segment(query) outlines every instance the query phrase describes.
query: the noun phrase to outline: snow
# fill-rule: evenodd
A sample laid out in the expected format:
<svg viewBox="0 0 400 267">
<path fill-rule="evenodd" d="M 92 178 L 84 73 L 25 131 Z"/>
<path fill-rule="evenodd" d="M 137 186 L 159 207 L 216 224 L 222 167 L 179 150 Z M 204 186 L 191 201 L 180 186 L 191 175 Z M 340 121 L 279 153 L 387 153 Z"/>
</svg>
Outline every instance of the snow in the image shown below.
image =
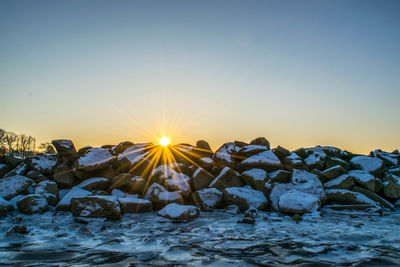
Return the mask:
<svg viewBox="0 0 400 267">
<path fill-rule="evenodd" d="M 218 202 L 222 201 L 223 197 L 223 196 L 222 192 L 215 188 L 207 188 L 203 189 L 196 191 L 200 199 L 202 206 L 203 204 L 204 209 L 209 210 L 213 209 L 217 204 Z"/>
<path fill-rule="evenodd" d="M 215 156 L 218 159 L 226 161 L 227 163 L 231 163 L 232 162 L 232 158 L 231 154 L 236 154 L 242 148 L 236 147 L 234 143 L 230 142 L 231 143 L 227 143 L 222 146 L 216 151 Z"/>
<path fill-rule="evenodd" d="M 32 198 L 31 202 L 30 203 L 31 205 L 29 206 L 31 211 L 34 213 L 35 213 L 44 209 L 48 206 L 48 204 L 45 198 L 38 194 L 31 194 L 20 198 L 17 202 L 17 206 L 19 202 L 22 201 L 27 198 Z"/>
<path fill-rule="evenodd" d="M 257 145 L 248 145 L 244 147 L 240 150 L 240 153 L 248 153 L 253 151 L 262 150 L 268 150 L 268 147 L 267 146 Z"/>
<path fill-rule="evenodd" d="M 200 159 L 202 162 L 209 164 L 213 163 L 213 160 L 209 157 L 204 157 Z"/>
<path fill-rule="evenodd" d="M 301 192 L 296 190 L 292 190 L 282 195 L 279 199 L 278 205 L 280 210 L 292 213 L 296 213 L 311 212 L 318 210 L 320 206 L 320 200 L 314 196 L 307 193 Z"/>
<path fill-rule="evenodd" d="M 162 192 L 157 193 L 159 201 L 160 200 L 167 201 L 176 201 L 181 199 L 181 196 L 179 191 L 170 192 L 166 191 Z"/>
<path fill-rule="evenodd" d="M 177 191 L 179 190 L 183 192 L 189 192 L 189 177 L 185 175 L 179 175 L 175 177 L 167 179 L 166 182 L 167 189 L 173 191 Z"/>
<path fill-rule="evenodd" d="M 340 195 L 351 194 L 354 196 L 357 203 L 346 203 L 349 204 L 367 204 L 377 206 L 377 203 L 369 198 L 363 194 L 356 192 L 351 191 L 344 189 L 326 189 L 326 193 L 329 194 L 338 194 Z"/>
<path fill-rule="evenodd" d="M 127 197 L 125 198 L 118 198 L 118 200 L 119 202 L 128 204 L 130 203 L 137 204 L 141 204 L 150 203 L 150 201 L 149 200 L 143 199 L 132 197 Z"/>
<path fill-rule="evenodd" d="M 349 177 L 349 175 L 345 174 L 342 175 L 325 183 L 324 184 L 324 188 L 329 188 L 340 185 L 341 183 Z M 353 184 L 354 186 L 354 181 Z"/>
<path fill-rule="evenodd" d="M 182 205 L 175 203 L 170 203 L 158 212 L 158 215 L 165 217 L 167 217 L 173 219 L 178 219 L 184 214 L 188 214 L 191 216 L 195 216 L 200 212 L 198 208 L 194 206 L 188 205 Z"/>
<path fill-rule="evenodd" d="M 51 170 L 57 163 L 57 157 L 52 155 L 39 155 L 37 156 L 32 158 L 32 163 L 39 172 L 43 171 L 44 170 Z"/>
<path fill-rule="evenodd" d="M 61 146 L 68 149 L 69 148 L 72 146 L 72 142 L 69 140 L 57 140 L 57 143 Z"/>
<path fill-rule="evenodd" d="M 281 165 L 281 163 L 278 157 L 274 154 L 272 150 L 268 150 L 263 152 L 262 152 L 252 156 L 242 161 L 242 164 L 261 164 L 266 163 L 270 165 L 274 165 L 279 166 Z"/>
<path fill-rule="evenodd" d="M 362 183 L 375 182 L 375 177 L 369 173 L 364 171 L 358 170 L 353 170 L 348 172 L 348 174 L 352 177 L 358 182 Z"/>
<path fill-rule="evenodd" d="M 71 203 L 71 199 L 75 197 L 86 196 L 92 195 L 92 193 L 77 186 L 75 186 L 60 200 L 56 207 L 58 209 L 69 209 Z"/>
<path fill-rule="evenodd" d="M 86 217 L 92 214 L 96 211 L 104 209 L 97 203 L 94 203 L 90 205 L 82 204 L 78 204 L 80 205 L 78 206 L 83 208 L 80 213 L 80 216 Z"/>
<path fill-rule="evenodd" d="M 357 157 L 353 157 L 350 162 L 361 169 L 368 172 L 373 172 L 377 170 L 383 166 L 383 162 L 382 160 L 378 158 L 374 158 L 366 156 L 355 156 Z"/>
<path fill-rule="evenodd" d="M 137 194 L 132 194 L 126 193 L 121 190 L 117 189 L 113 189 L 110 193 L 118 198 L 137 198 L 140 196 Z"/>
<path fill-rule="evenodd" d="M 91 184 L 104 181 L 106 182 L 109 181 L 107 178 L 103 177 L 92 177 L 94 178 L 90 178 L 82 182 L 78 185 L 76 186 L 79 187 L 83 188 Z"/>
<path fill-rule="evenodd" d="M 321 155 L 314 153 L 316 154 L 312 154 L 307 157 L 304 161 L 306 165 L 313 165 L 321 161 L 322 159 Z"/>
<path fill-rule="evenodd" d="M 32 180 L 24 176 L 17 175 L 4 178 L 0 179 L 0 197 L 2 197 L 7 200 L 15 196 L 23 191 L 29 187 L 33 182 Z"/>
<path fill-rule="evenodd" d="M 259 181 L 263 181 L 265 180 L 267 176 L 267 172 L 261 169 L 256 168 L 252 168 L 254 169 L 251 169 L 242 173 L 242 175 L 246 175 L 251 177 L 255 180 Z"/>
<path fill-rule="evenodd" d="M 109 160 L 113 158 L 113 156 L 108 149 L 98 148 L 91 148 L 81 157 L 79 158 L 78 162 L 80 166 L 93 166 L 102 164 L 109 161 Z"/>
<path fill-rule="evenodd" d="M 225 188 L 225 190 L 228 194 L 233 195 L 233 198 L 238 198 L 243 199 L 248 203 L 249 207 L 259 208 L 263 206 L 268 201 L 264 194 L 261 192 L 253 189 L 249 186 L 246 186 L 242 187 L 233 187 Z"/>
<path fill-rule="evenodd" d="M 0 214 L 2 214 L 2 212 L 5 212 L 12 209 L 13 206 L 11 202 L 4 199 L 5 198 L 0 197 Z"/>
<path fill-rule="evenodd" d="M 9 200 L 9 202 L 13 205 L 14 209 L 18 209 L 17 202 L 21 199 L 25 197 L 24 195 L 18 195 L 14 197 Z"/>
<path fill-rule="evenodd" d="M 132 165 L 136 164 L 143 160 L 149 153 L 149 152 L 142 150 L 145 148 L 143 147 L 138 147 L 138 145 L 136 145 L 136 146 L 128 148 L 122 153 L 118 156 L 118 161 L 122 160 L 123 159 L 128 159 L 131 164 Z"/>
</svg>

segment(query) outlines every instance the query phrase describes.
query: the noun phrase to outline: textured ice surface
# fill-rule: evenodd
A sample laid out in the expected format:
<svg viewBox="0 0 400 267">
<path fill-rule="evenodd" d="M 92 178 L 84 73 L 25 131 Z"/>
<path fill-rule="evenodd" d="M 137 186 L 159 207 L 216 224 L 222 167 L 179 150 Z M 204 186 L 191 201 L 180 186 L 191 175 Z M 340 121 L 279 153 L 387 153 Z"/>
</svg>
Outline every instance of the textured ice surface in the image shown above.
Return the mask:
<svg viewBox="0 0 400 267">
<path fill-rule="evenodd" d="M 187 223 L 173 223 L 168 219 L 158 216 L 154 212 L 137 214 L 126 214 L 118 221 L 110 221 L 103 219 L 88 219 L 88 224 L 79 224 L 69 212 L 47 212 L 41 215 L 23 215 L 15 213 L 3 218 L 0 227 L 0 264 L 13 265 L 57 266 L 72 265 L 84 266 L 102 264 L 108 264 L 120 266 L 138 265 L 155 266 L 167 265 L 214 266 L 252 266 L 263 265 L 274 266 L 304 264 L 308 266 L 323 265 L 334 265 L 363 266 L 396 266 L 400 260 L 400 212 L 389 213 L 382 217 L 363 214 L 340 215 L 333 213 L 322 213 L 323 217 L 313 216 L 304 216 L 302 221 L 296 223 L 286 216 L 282 217 L 278 214 L 260 212 L 254 225 L 240 224 L 236 221 L 244 216 L 214 211 L 201 213 L 200 217 Z M 14 225 L 25 225 L 30 232 L 25 235 L 5 233 Z"/>
</svg>

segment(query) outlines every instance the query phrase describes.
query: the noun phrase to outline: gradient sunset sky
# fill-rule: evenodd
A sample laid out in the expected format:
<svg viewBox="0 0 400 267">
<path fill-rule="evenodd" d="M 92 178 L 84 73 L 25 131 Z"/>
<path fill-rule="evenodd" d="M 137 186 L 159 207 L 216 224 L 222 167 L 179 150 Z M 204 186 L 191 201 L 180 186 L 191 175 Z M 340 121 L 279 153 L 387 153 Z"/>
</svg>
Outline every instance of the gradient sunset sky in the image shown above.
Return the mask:
<svg viewBox="0 0 400 267">
<path fill-rule="evenodd" d="M 290 149 L 319 145 L 332 145 L 360 153 L 367 153 L 376 147 L 391 151 L 400 147 L 400 1 L 258 1 L 99 1 L 2 1 L 0 6 L 0 128 L 34 136 L 40 142 L 61 138 L 72 139 L 76 146 L 114 144 L 128 139 L 134 142 L 155 141 L 159 135 L 169 135 L 174 143 L 186 142 L 194 144 L 196 140 L 205 139 L 216 149 L 224 142 L 235 140 L 249 141 L 258 136 L 267 136 L 273 147 L 280 145 Z"/>
</svg>

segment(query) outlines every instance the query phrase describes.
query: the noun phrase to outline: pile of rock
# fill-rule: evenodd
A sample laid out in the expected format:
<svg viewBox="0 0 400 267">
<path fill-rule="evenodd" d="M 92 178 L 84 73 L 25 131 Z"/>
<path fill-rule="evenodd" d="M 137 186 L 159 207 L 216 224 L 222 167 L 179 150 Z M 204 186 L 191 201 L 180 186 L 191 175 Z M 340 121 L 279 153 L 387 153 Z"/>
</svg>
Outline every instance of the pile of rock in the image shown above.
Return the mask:
<svg viewBox="0 0 400 267">
<path fill-rule="evenodd" d="M 245 213 L 244 223 L 254 221 L 255 210 L 272 210 L 296 216 L 317 211 L 322 208 L 332 210 L 362 210 L 366 212 L 381 212 L 385 210 L 394 210 L 396 205 L 400 205 L 400 151 L 386 152 L 377 149 L 368 155 L 357 155 L 334 147 L 320 146 L 290 151 L 280 146 L 272 149 L 267 139 L 261 137 L 247 143 L 237 141 L 225 143 L 214 153 L 206 141 L 198 141 L 195 147 L 186 143 L 165 148 L 148 143 L 136 144 L 129 142 L 93 148 L 85 147 L 77 151 L 71 140 L 56 140 L 52 142 L 57 151 L 56 155 L 41 154 L 24 160 L 5 155 L 0 158 L 0 214 L 7 214 L 15 210 L 30 214 L 43 212 L 47 210 L 70 211 L 76 216 L 89 217 L 106 217 L 112 219 L 118 219 L 122 213 L 158 211 L 159 215 L 175 220 L 186 220 L 195 218 L 203 211 L 218 209 L 237 210 Z"/>
</svg>

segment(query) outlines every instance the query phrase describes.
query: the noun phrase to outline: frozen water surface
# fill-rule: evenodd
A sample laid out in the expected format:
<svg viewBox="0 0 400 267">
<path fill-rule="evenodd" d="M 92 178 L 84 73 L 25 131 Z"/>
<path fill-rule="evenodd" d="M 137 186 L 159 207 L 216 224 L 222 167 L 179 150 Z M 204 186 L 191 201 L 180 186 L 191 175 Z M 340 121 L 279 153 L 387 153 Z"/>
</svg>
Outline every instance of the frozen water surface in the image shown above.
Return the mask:
<svg viewBox="0 0 400 267">
<path fill-rule="evenodd" d="M 400 212 L 389 213 L 384 216 L 380 216 L 356 213 L 340 214 L 325 212 L 321 213 L 322 217 L 304 216 L 304 220 L 296 223 L 289 217 L 267 212 L 260 212 L 254 225 L 236 223 L 244 214 L 238 215 L 215 211 L 201 213 L 200 217 L 190 222 L 176 223 L 152 213 L 132 214 L 124 215 L 119 222 L 102 219 L 86 219 L 88 224 L 78 223 L 69 212 L 47 212 L 41 215 L 24 215 L 16 214 L 1 218 L 0 231 L 0 265 L 53 266 L 65 266 L 70 265 L 87 266 L 96 264 L 114 266 L 157 266 L 164 265 L 177 266 L 181 265 L 198 266 L 278 266 L 285 265 L 306 266 L 325 265 L 366 266 L 370 265 L 387 266 L 397 266 L 400 261 Z M 25 225 L 30 233 L 24 235 L 6 232 L 15 225 Z"/>
</svg>

